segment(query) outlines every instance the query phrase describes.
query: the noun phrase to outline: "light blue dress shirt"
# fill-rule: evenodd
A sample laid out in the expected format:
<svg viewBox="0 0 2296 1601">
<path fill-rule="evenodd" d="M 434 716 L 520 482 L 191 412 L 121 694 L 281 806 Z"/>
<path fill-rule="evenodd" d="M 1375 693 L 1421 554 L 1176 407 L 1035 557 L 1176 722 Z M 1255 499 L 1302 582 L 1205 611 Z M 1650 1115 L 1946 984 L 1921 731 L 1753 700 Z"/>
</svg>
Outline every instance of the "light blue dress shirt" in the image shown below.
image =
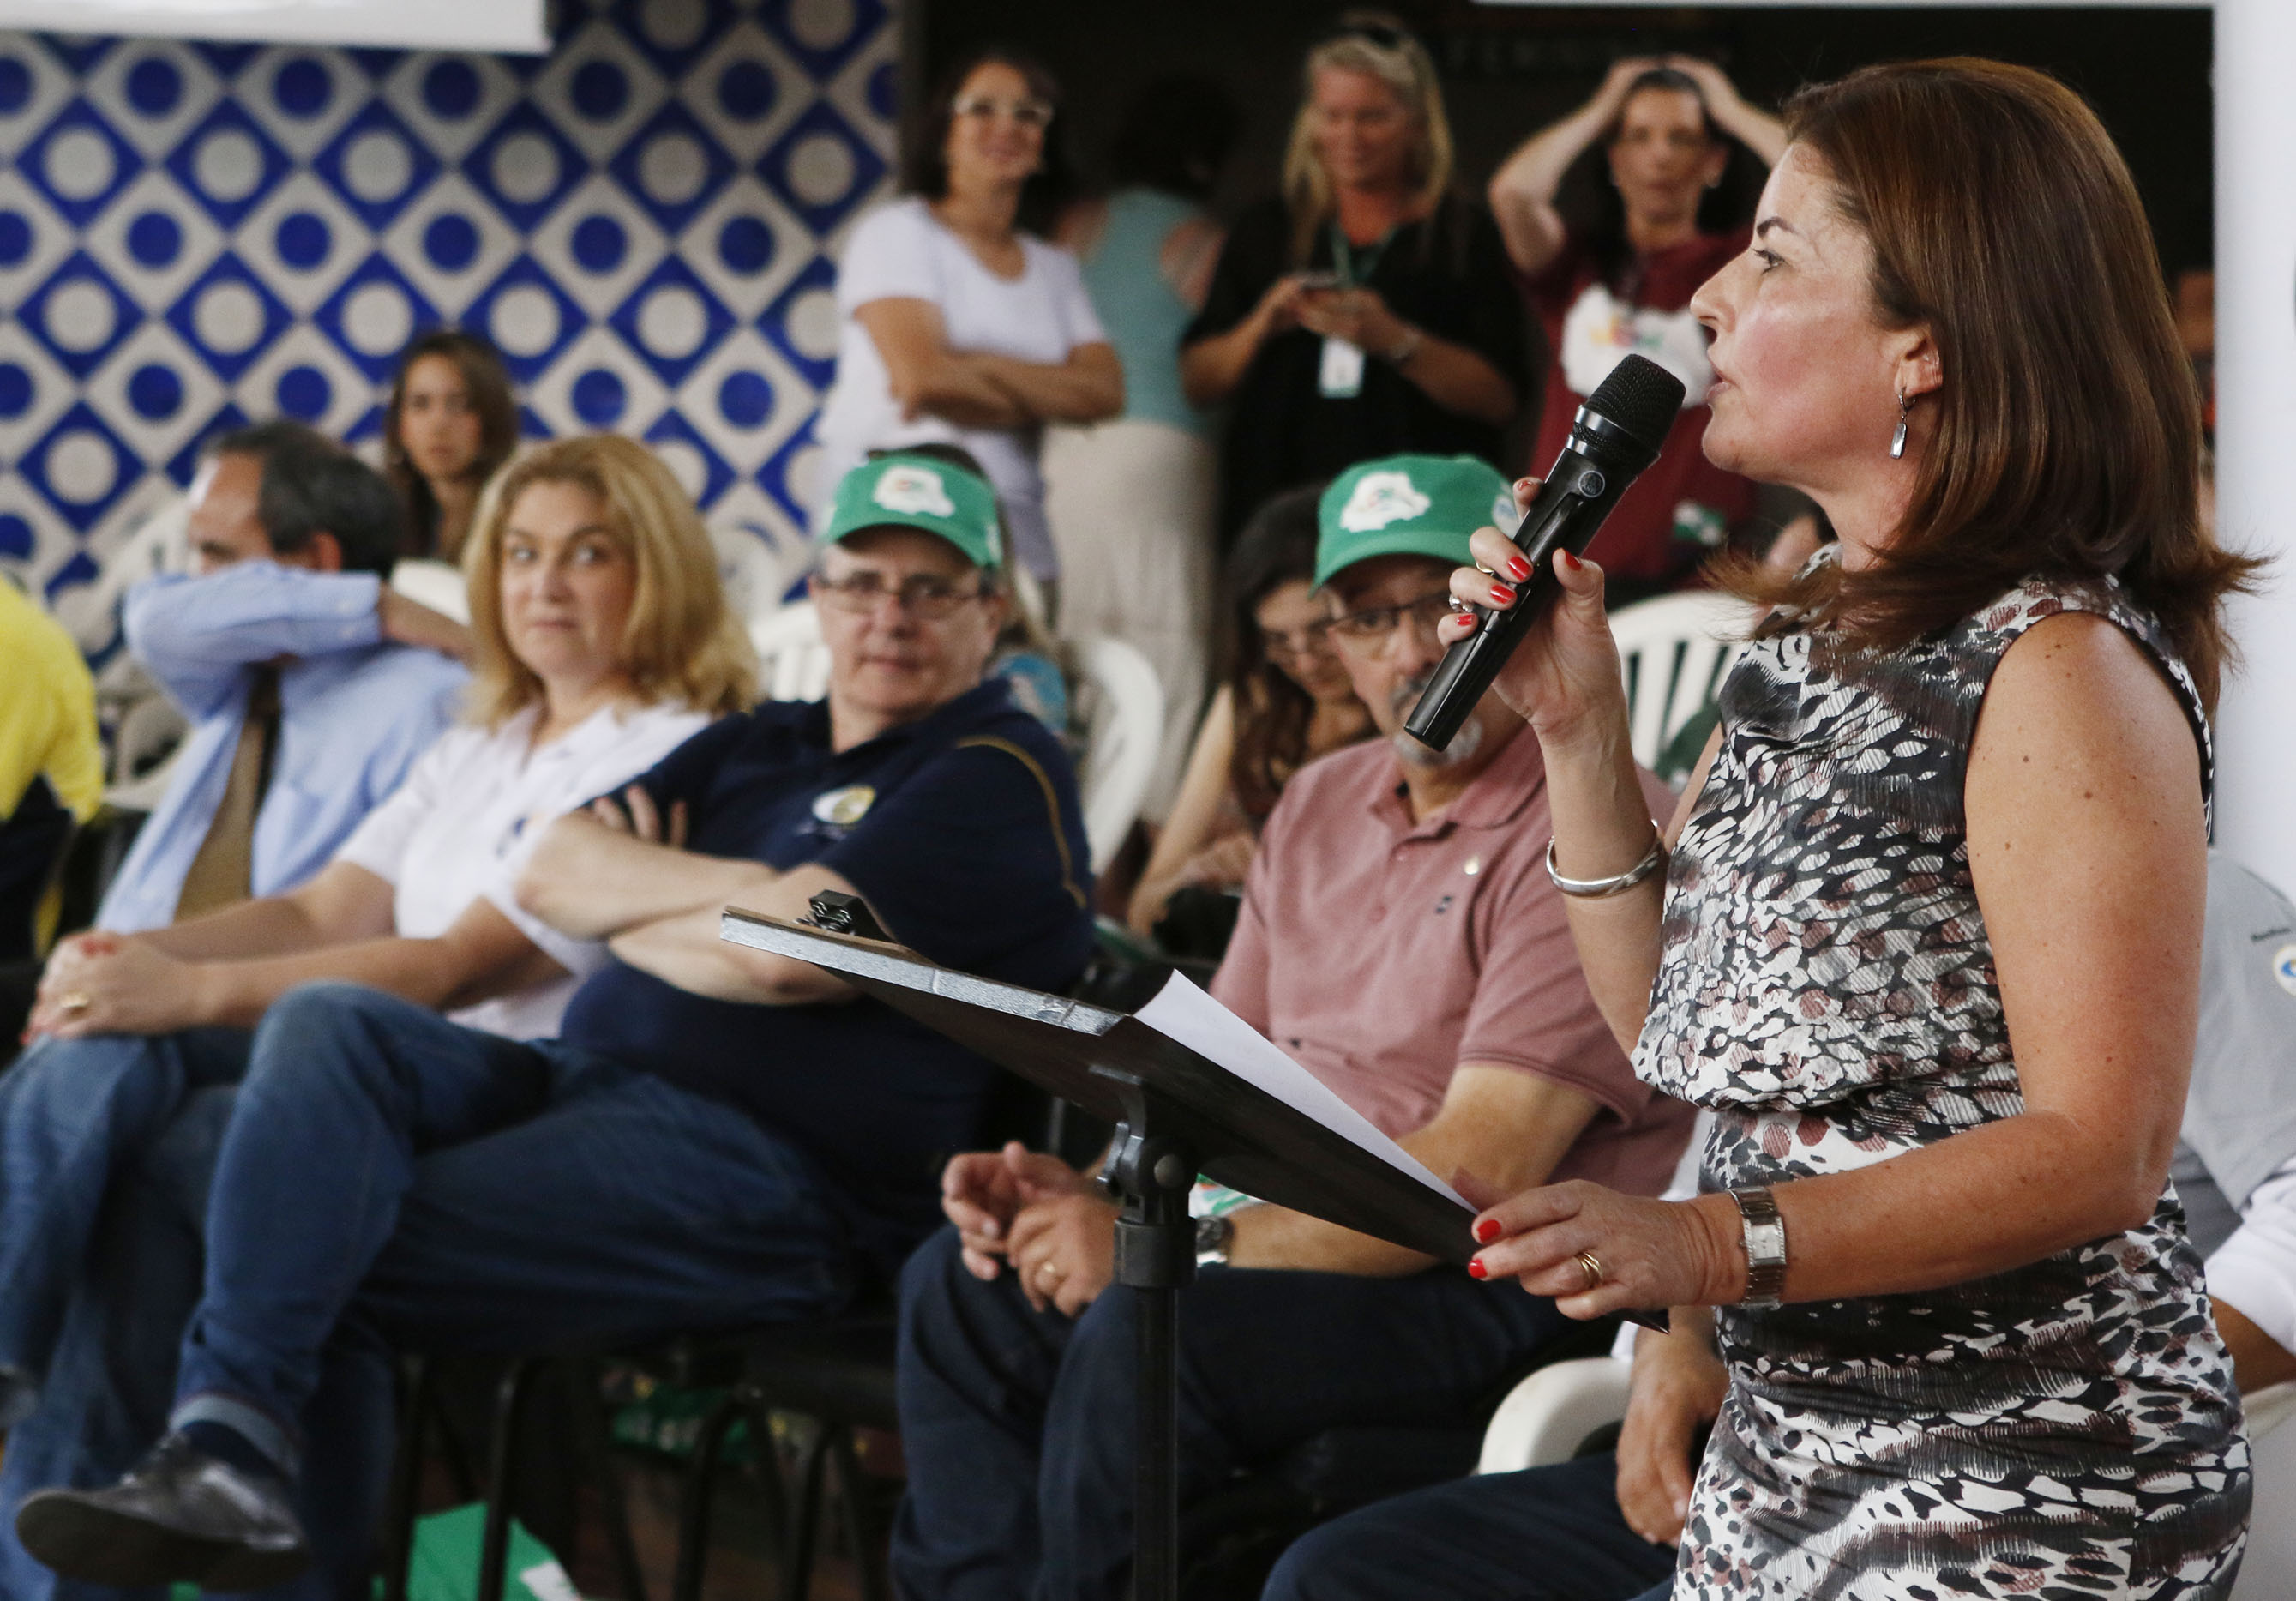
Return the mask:
<svg viewBox="0 0 2296 1601">
<path fill-rule="evenodd" d="M 270 781 L 252 835 L 251 889 L 258 898 L 292 889 L 317 872 L 371 809 L 394 791 L 417 758 L 454 720 L 467 676 L 458 664 L 434 652 L 382 642 L 377 610 L 380 580 L 373 574 L 328 574 L 250 561 L 199 578 L 166 574 L 131 589 L 123 610 L 128 646 L 192 722 L 173 779 L 110 889 L 96 920 L 99 927 L 128 933 L 172 923 L 184 878 L 223 796 L 243 724 L 252 665 L 287 656 L 280 672 L 281 718 Z"/>
</svg>

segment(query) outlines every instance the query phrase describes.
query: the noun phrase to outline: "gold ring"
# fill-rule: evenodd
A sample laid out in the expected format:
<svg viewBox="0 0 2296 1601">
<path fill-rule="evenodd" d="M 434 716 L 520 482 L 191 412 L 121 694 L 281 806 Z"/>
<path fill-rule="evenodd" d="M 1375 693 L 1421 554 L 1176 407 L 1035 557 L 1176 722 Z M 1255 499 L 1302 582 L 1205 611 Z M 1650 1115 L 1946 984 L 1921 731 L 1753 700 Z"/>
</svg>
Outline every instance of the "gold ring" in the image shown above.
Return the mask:
<svg viewBox="0 0 2296 1601">
<path fill-rule="evenodd" d="M 60 1010 L 68 1013 L 78 1013 L 88 1009 L 92 1005 L 92 998 L 87 992 L 74 990 L 66 993 L 59 998 L 58 1006 Z"/>
<path fill-rule="evenodd" d="M 1055 1285 L 1060 1281 L 1061 1274 L 1054 1265 L 1049 1260 L 1040 1264 L 1038 1274 L 1040 1281 L 1051 1285 Z"/>
<path fill-rule="evenodd" d="M 1577 1254 L 1576 1260 L 1585 1276 L 1586 1281 L 1583 1293 L 1591 1292 L 1600 1286 L 1604 1278 L 1604 1270 L 1600 1260 L 1590 1252 L 1582 1251 Z"/>
</svg>

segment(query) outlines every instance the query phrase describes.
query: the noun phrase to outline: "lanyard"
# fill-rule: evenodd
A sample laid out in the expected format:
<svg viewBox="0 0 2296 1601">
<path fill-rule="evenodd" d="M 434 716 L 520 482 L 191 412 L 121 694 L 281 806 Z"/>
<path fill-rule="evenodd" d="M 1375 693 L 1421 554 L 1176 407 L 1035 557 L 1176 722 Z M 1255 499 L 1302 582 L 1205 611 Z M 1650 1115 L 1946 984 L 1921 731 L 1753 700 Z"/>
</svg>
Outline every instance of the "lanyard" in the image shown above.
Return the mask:
<svg viewBox="0 0 2296 1601">
<path fill-rule="evenodd" d="M 1335 218 L 1329 226 L 1330 235 L 1334 267 L 1343 288 L 1357 288 L 1367 283 L 1395 236 L 1397 229 L 1391 227 L 1363 253 L 1359 268 L 1355 251 Z"/>
</svg>

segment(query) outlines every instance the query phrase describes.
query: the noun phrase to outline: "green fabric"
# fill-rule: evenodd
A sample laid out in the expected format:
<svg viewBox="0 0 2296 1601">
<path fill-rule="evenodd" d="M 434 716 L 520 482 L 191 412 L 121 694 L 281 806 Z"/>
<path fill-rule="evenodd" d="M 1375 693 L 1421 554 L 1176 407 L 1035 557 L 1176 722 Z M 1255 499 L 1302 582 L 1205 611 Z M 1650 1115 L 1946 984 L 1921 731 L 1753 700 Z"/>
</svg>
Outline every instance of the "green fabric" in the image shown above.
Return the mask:
<svg viewBox="0 0 2296 1601">
<path fill-rule="evenodd" d="M 993 568 L 1002 563 L 1002 538 L 996 496 L 987 480 L 944 461 L 908 452 L 890 452 L 855 467 L 840 480 L 823 543 L 832 543 L 868 529 L 890 526 L 912 527 L 939 537 L 956 546 L 976 567 Z"/>
<path fill-rule="evenodd" d="M 1160 257 L 1166 241 L 1175 228 L 1201 214 L 1201 209 L 1186 199 L 1146 187 L 1128 187 L 1110 195 L 1100 236 L 1080 269 L 1084 283 L 1124 370 L 1125 419 L 1152 421 L 1208 438 L 1214 432 L 1214 416 L 1187 403 L 1179 374 L 1178 350 L 1194 313 L 1165 280 Z"/>
<path fill-rule="evenodd" d="M 1475 530 L 1512 519 L 1513 503 L 1509 484 L 1496 470 L 1476 457 L 1402 455 L 1361 463 L 1334 480 L 1319 501 L 1319 536 L 1315 581 L 1319 587 L 1342 569 L 1374 556 L 1402 554 L 1429 556 L 1454 565 L 1470 564 L 1469 538 Z"/>
<path fill-rule="evenodd" d="M 475 1601 L 486 1514 L 483 1504 L 475 1503 L 418 1519 L 408 1588 L 409 1601 Z M 579 1596 L 560 1563 L 540 1541 L 513 1519 L 509 1532 L 505 1601 L 579 1601 Z"/>
<path fill-rule="evenodd" d="M 706 1417 L 729 1392 L 723 1388 L 681 1388 L 641 1379 L 631 1400 L 611 1410 L 609 1426 L 610 1437 L 617 1446 L 655 1452 L 678 1459 L 690 1458 Z M 720 1448 L 721 1461 L 747 1465 L 754 1460 L 746 1419 L 736 1419 L 728 1429 Z"/>
</svg>

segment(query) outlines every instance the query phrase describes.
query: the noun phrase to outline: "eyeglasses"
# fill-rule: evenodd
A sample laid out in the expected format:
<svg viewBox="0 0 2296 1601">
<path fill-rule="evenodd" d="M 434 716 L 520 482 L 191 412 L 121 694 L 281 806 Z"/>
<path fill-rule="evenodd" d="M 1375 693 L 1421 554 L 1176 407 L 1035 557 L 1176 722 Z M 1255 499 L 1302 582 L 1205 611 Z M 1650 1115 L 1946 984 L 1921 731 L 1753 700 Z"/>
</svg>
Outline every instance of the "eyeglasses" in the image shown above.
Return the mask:
<svg viewBox="0 0 2296 1601">
<path fill-rule="evenodd" d="M 966 119 L 992 119 L 1001 113 L 1009 116 L 1018 126 L 1038 130 L 1047 127 L 1054 118 L 1055 108 L 1048 102 L 1033 98 L 1013 101 L 1001 101 L 987 96 L 973 96 L 955 101 L 950 108 L 954 116 Z"/>
<path fill-rule="evenodd" d="M 1448 591 L 1432 593 L 1406 603 L 1364 609 L 1332 620 L 1328 626 L 1341 646 L 1366 656 L 1384 647 L 1406 620 L 1417 633 L 1433 638 L 1437 626 L 1452 611 Z"/>
<path fill-rule="evenodd" d="M 878 573 L 865 572 L 833 579 L 817 573 L 809 578 L 808 591 L 820 604 L 849 613 L 873 613 L 890 596 L 906 614 L 933 621 L 950 616 L 960 604 L 980 598 L 987 591 L 979 582 L 970 588 L 962 588 L 947 579 L 928 575 L 914 575 L 895 586 L 889 586 Z"/>
<path fill-rule="evenodd" d="M 1297 629 L 1277 630 L 1260 628 L 1265 652 L 1270 658 L 1294 661 L 1327 653 L 1331 647 L 1330 634 L 1333 624 L 1326 620 Z"/>
</svg>

